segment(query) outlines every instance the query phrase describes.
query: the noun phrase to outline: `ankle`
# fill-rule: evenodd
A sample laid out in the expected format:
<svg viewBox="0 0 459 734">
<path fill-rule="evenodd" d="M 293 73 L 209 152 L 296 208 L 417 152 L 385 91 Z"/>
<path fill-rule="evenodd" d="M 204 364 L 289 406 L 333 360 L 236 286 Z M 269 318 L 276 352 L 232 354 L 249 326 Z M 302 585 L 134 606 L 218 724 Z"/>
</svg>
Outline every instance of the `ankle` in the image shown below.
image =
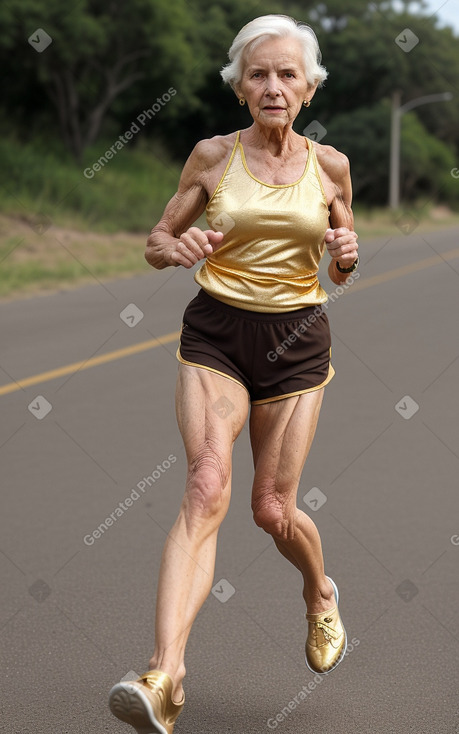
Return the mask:
<svg viewBox="0 0 459 734">
<path fill-rule="evenodd" d="M 182 682 L 187 672 L 183 663 L 177 664 L 166 660 L 160 656 L 154 655 L 149 662 L 149 670 L 159 670 L 169 675 L 173 683 L 172 701 L 179 704 L 183 697 L 183 691 Z"/>
<path fill-rule="evenodd" d="M 333 586 L 326 576 L 319 586 L 311 587 L 307 591 L 305 588 L 305 594 L 304 596 L 308 613 L 315 614 L 321 613 L 335 607 L 337 603 L 335 598 Z"/>
</svg>

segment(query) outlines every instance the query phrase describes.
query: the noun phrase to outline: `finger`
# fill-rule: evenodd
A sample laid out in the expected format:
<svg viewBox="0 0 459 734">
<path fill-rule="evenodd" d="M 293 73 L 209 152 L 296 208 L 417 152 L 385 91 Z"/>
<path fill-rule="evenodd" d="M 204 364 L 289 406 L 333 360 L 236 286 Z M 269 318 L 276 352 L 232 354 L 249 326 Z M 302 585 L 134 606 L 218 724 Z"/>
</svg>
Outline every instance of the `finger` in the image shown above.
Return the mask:
<svg viewBox="0 0 459 734">
<path fill-rule="evenodd" d="M 206 230 L 202 233 L 207 236 L 209 242 L 213 245 L 217 245 L 221 243 L 224 237 L 224 233 L 219 231 L 210 230 Z"/>
<path fill-rule="evenodd" d="M 344 267 L 346 267 L 352 264 L 357 260 L 358 256 L 357 252 L 353 252 L 355 253 L 347 253 L 335 259 Z"/>
<path fill-rule="evenodd" d="M 184 234 L 189 236 L 191 240 L 187 238 L 183 241 L 196 243 L 201 250 L 201 254 L 198 255 L 200 259 L 213 252 L 213 248 L 212 243 L 208 241 L 210 239 L 208 235 L 212 236 L 221 234 L 221 237 L 216 238 L 216 244 L 223 238 L 223 234 L 214 232 L 213 230 L 209 230 L 203 231 L 196 227 L 190 227 Z M 183 235 L 182 235 L 181 239 L 183 239 Z"/>
<path fill-rule="evenodd" d="M 180 253 L 181 256 L 189 261 L 193 265 L 205 257 L 205 255 L 200 247 L 193 242 L 191 244 L 187 242 L 178 241 L 176 247 L 176 251 Z"/>
<path fill-rule="evenodd" d="M 343 236 L 337 238 L 331 242 L 327 242 L 327 247 L 329 251 L 334 250 L 345 247 L 350 247 L 354 248 L 357 247 L 356 236 L 357 235 L 351 234 Z"/>
<path fill-rule="evenodd" d="M 202 247 L 209 243 L 208 231 L 204 232 L 200 228 L 196 227 L 190 227 L 183 235 L 189 235 L 193 241 L 197 243 L 201 247 Z"/>
<path fill-rule="evenodd" d="M 178 250 L 176 250 L 170 254 L 171 261 L 175 264 L 180 265 L 188 269 L 194 266 L 196 261 L 193 257 L 193 261 L 183 253 Z"/>
<path fill-rule="evenodd" d="M 185 247 L 189 252 L 195 256 L 197 260 L 204 258 L 208 252 L 204 249 L 211 247 L 207 241 L 197 242 L 193 236 L 188 232 L 184 232 L 180 237 L 177 246 L 179 248 L 180 252 L 184 252 Z"/>
<path fill-rule="evenodd" d="M 350 250 L 348 251 L 339 251 L 333 254 L 332 258 L 341 262 L 346 262 L 350 263 L 354 262 L 357 258 L 358 254 L 357 250 Z"/>
<path fill-rule="evenodd" d="M 332 240 L 327 240 L 327 244 L 331 244 L 334 246 L 341 246 L 346 245 L 350 243 L 355 244 L 357 240 L 358 236 L 355 232 L 348 232 L 343 235 L 337 236 Z"/>
<path fill-rule="evenodd" d="M 353 231 L 351 231 L 346 228 L 338 228 L 334 230 L 332 229 L 327 229 L 325 234 L 324 239 L 327 244 L 335 243 L 336 246 L 340 246 L 349 242 L 355 242 L 359 236 Z"/>
<path fill-rule="evenodd" d="M 358 249 L 358 245 L 355 241 L 351 243 L 345 244 L 337 248 L 338 250 L 342 252 L 342 254 L 346 254 L 352 252 L 356 252 Z"/>
<path fill-rule="evenodd" d="M 342 244 L 355 243 L 358 237 L 358 235 L 354 232 L 347 232 L 346 234 L 335 237 L 335 241 L 339 241 Z"/>
<path fill-rule="evenodd" d="M 334 228 L 334 233 L 335 239 L 348 234 L 352 231 L 345 227 L 339 227 L 335 229 Z"/>
<path fill-rule="evenodd" d="M 338 253 L 334 256 L 336 260 L 338 260 L 343 267 L 349 266 L 355 262 L 358 258 L 358 252 L 356 247 L 352 248 L 343 248 L 342 252 L 338 254 Z"/>
</svg>

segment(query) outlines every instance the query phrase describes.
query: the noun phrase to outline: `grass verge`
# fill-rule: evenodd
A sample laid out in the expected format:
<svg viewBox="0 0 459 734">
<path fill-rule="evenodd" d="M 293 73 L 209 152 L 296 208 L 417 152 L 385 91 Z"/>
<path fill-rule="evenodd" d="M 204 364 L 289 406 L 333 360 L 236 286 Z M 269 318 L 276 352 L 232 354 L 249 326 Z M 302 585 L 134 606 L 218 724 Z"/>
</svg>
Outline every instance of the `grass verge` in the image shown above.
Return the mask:
<svg viewBox="0 0 459 734">
<path fill-rule="evenodd" d="M 86 150 L 83 163 L 79 164 L 59 144 L 40 141 L 23 143 L 11 138 L 2 138 L 0 142 L 0 157 L 3 162 L 0 172 L 0 212 L 17 218 L 39 229 L 52 225 L 88 231 L 111 233 L 122 231 L 137 232 L 148 231 L 161 214 L 167 202 L 175 192 L 180 173 L 180 166 L 169 159 L 157 144 L 142 140 L 135 147 L 122 149 L 95 172 L 92 167 L 110 146 L 106 141 Z"/>
</svg>

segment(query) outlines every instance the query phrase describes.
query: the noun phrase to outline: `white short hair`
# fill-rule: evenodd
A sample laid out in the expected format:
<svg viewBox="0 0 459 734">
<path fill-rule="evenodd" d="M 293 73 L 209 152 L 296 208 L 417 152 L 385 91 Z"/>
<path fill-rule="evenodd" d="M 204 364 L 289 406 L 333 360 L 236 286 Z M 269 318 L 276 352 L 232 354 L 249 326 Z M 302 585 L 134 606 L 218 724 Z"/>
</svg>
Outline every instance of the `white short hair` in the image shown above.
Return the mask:
<svg viewBox="0 0 459 734">
<path fill-rule="evenodd" d="M 233 89 L 239 84 L 242 78 L 243 65 L 246 53 L 254 48 L 260 43 L 271 38 L 283 38 L 287 37 L 296 39 L 300 42 L 303 52 L 304 70 L 308 84 L 321 86 L 329 74 L 320 63 L 322 58 L 316 35 L 312 28 L 306 24 L 298 22 L 289 16 L 272 14 L 259 17 L 251 21 L 242 28 L 233 41 L 228 53 L 230 61 L 220 72 L 224 82 L 229 83 Z"/>
</svg>

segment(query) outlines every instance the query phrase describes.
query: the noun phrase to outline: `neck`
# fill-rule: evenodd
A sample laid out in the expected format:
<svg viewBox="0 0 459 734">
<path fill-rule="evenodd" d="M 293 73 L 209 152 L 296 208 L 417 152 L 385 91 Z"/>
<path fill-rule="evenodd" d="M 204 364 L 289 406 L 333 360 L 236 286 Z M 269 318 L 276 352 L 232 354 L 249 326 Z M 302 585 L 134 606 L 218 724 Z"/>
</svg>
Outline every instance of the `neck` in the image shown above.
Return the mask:
<svg viewBox="0 0 459 734">
<path fill-rule="evenodd" d="M 269 127 L 261 126 L 258 122 L 254 122 L 252 126 L 246 131 L 246 143 L 251 146 L 260 149 L 269 150 L 272 155 L 276 157 L 281 157 L 288 153 L 299 144 L 297 140 L 298 136 L 292 129 L 291 123 L 283 127 Z"/>
</svg>

